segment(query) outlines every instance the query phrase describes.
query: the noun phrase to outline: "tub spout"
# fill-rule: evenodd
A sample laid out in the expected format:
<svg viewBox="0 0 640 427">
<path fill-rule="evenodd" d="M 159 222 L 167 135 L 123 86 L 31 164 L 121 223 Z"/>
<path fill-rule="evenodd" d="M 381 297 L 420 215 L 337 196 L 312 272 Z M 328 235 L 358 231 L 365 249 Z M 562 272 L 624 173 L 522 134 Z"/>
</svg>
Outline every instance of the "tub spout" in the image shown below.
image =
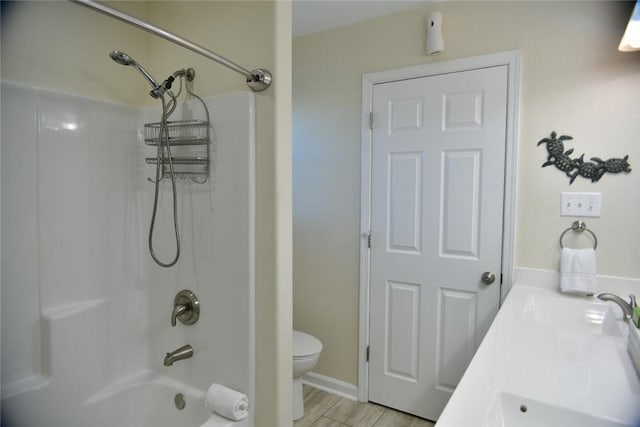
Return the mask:
<svg viewBox="0 0 640 427">
<path fill-rule="evenodd" d="M 166 353 L 164 360 L 164 366 L 172 366 L 175 361 L 191 358 L 193 355 L 193 348 L 187 344 L 170 353 Z"/>
<path fill-rule="evenodd" d="M 627 322 L 630 318 L 631 320 L 633 310 L 631 304 L 626 302 L 618 296 L 614 294 L 607 293 L 603 293 L 596 296 L 601 300 L 606 301 L 610 301 L 616 303 L 621 309 L 623 313 L 624 318 Z M 632 300 L 633 302 L 633 297 Z"/>
</svg>

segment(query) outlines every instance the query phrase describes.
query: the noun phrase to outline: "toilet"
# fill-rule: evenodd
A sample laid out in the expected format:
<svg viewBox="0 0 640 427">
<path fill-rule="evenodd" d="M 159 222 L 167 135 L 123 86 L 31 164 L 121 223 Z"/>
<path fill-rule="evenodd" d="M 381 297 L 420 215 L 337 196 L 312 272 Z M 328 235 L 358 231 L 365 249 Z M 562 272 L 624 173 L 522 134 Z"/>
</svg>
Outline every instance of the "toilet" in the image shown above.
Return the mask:
<svg viewBox="0 0 640 427">
<path fill-rule="evenodd" d="M 302 385 L 302 376 L 313 369 L 316 365 L 323 347 L 321 342 L 316 338 L 308 334 L 294 330 L 292 342 L 293 354 L 293 421 L 301 418 L 304 414 L 303 388 Z"/>
</svg>

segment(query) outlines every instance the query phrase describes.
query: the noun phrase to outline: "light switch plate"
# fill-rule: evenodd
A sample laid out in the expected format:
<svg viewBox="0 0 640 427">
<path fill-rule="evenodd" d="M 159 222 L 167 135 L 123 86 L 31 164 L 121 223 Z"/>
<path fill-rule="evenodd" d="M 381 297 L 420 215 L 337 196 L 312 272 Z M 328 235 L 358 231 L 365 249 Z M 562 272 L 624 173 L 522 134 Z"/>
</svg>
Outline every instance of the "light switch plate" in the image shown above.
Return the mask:
<svg viewBox="0 0 640 427">
<path fill-rule="evenodd" d="M 600 217 L 601 211 L 601 193 L 571 192 L 563 192 L 561 199 L 561 216 L 588 217 Z"/>
</svg>

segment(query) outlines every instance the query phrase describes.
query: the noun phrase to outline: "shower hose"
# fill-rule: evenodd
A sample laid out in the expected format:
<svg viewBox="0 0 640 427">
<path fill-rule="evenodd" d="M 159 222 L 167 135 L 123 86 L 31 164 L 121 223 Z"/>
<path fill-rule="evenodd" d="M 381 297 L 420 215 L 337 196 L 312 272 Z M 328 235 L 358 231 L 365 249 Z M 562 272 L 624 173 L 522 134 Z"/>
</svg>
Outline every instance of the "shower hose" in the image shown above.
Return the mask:
<svg viewBox="0 0 640 427">
<path fill-rule="evenodd" d="M 148 242 L 151 256 L 156 263 L 163 267 L 171 267 L 176 264 L 180 256 L 180 238 L 177 217 L 177 195 L 175 178 L 168 132 L 167 122 L 168 116 L 174 111 L 176 104 L 176 98 L 172 96 L 173 107 L 168 111 L 164 96 L 160 97 L 162 104 L 162 114 L 160 128 L 160 140 L 158 144 L 156 162 L 156 173 L 154 197 L 153 209 L 149 232 Z M 158 203 L 160 182 L 164 174 L 163 153 L 163 145 L 166 150 L 170 173 L 172 188 L 173 220 L 174 224 L 174 231 L 176 243 L 176 251 L 173 260 L 167 263 L 162 262 L 156 255 L 153 246 L 153 239 Z"/>
<path fill-rule="evenodd" d="M 154 197 L 153 209 L 149 232 L 148 242 L 151 256 L 156 263 L 163 267 L 171 267 L 176 264 L 179 259 L 181 250 L 179 229 L 177 215 L 177 202 L 176 179 L 171 151 L 171 145 L 169 141 L 168 120 L 169 116 L 173 113 L 177 105 L 177 98 L 182 91 L 183 85 L 184 73 L 179 74 L 177 71 L 174 75 L 180 76 L 180 89 L 175 95 L 170 91 L 165 92 L 172 98 L 168 107 L 163 94 L 160 98 L 162 103 L 162 115 L 160 123 L 159 143 L 158 144 L 156 162 L 156 173 Z M 160 182 L 164 176 L 163 147 L 166 151 L 172 187 L 172 198 L 174 230 L 176 245 L 176 251 L 173 260 L 167 263 L 161 261 L 155 253 L 153 246 L 153 241 L 158 203 Z M 204 109 L 206 116 L 206 122 L 210 124 L 210 117 L 208 109 L 204 100 L 197 95 L 190 89 L 188 84 L 185 84 L 187 95 L 200 101 Z M 207 142 L 210 140 L 210 130 L 207 124 Z M 207 178 L 201 181 L 195 180 L 194 181 L 201 184 L 205 182 Z"/>
</svg>

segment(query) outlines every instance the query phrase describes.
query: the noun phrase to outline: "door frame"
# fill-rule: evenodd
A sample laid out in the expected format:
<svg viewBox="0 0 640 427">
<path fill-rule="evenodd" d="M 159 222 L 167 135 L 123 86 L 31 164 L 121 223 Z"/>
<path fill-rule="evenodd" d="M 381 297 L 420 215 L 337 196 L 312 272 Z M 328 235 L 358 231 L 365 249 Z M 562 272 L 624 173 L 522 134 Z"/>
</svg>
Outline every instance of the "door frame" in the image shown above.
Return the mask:
<svg viewBox="0 0 640 427">
<path fill-rule="evenodd" d="M 515 213 L 517 182 L 517 155 L 519 127 L 520 51 L 514 50 L 403 68 L 363 74 L 362 81 L 361 152 L 361 220 L 359 310 L 358 389 L 358 401 L 368 402 L 369 390 L 367 351 L 369 343 L 370 291 L 370 258 L 369 237 L 371 226 L 371 180 L 372 140 L 373 134 L 370 126 L 374 85 L 385 83 L 497 66 L 507 65 L 507 110 L 504 200 L 502 254 L 502 273 L 500 303 L 503 301 L 511 287 L 513 279 L 516 217 Z"/>
</svg>

